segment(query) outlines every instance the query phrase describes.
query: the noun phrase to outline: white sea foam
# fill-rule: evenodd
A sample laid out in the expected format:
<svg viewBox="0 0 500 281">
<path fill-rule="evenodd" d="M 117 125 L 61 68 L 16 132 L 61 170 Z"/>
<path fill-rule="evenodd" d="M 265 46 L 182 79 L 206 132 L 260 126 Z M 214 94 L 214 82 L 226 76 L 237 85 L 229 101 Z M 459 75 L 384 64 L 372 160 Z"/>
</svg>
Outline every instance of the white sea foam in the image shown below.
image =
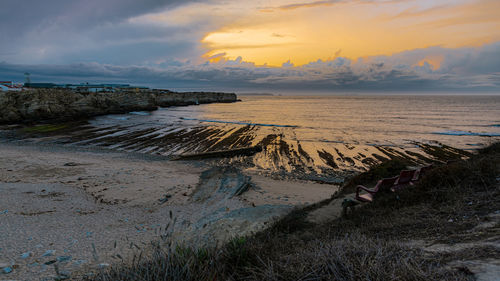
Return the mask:
<svg viewBox="0 0 500 281">
<path fill-rule="evenodd" d="M 433 132 L 433 134 L 443 135 L 462 136 L 485 136 L 489 137 L 496 136 L 500 136 L 500 133 L 486 132 L 477 132 L 457 131 L 443 131 L 441 132 Z"/>
<path fill-rule="evenodd" d="M 135 111 L 133 112 L 129 112 L 129 114 L 136 115 L 144 116 L 148 116 L 152 114 L 148 112 L 139 111 L 135 112 Z"/>
</svg>

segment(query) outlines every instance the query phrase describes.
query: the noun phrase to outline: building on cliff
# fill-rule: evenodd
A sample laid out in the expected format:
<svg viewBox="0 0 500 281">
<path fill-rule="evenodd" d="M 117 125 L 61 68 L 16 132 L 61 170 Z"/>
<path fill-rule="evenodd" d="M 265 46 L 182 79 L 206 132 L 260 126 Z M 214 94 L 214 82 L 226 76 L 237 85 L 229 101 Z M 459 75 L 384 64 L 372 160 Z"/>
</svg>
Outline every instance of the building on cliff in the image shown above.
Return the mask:
<svg viewBox="0 0 500 281">
<path fill-rule="evenodd" d="M 0 91 L 21 91 L 23 87 L 22 84 L 16 84 L 11 81 L 0 81 Z"/>
<path fill-rule="evenodd" d="M 118 90 L 131 89 L 141 89 L 139 90 L 149 89 L 148 87 L 138 86 L 133 86 L 129 84 L 91 84 L 87 83 L 75 84 L 66 84 L 44 83 L 25 83 L 24 86 L 28 88 L 43 89 L 71 89 L 80 92 L 114 92 Z"/>
</svg>

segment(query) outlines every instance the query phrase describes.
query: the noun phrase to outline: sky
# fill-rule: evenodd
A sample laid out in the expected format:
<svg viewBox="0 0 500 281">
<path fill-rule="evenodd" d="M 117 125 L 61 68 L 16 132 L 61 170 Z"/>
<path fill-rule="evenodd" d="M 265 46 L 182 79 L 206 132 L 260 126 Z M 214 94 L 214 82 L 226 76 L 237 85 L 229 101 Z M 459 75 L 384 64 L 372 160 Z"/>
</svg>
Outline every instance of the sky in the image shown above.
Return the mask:
<svg viewBox="0 0 500 281">
<path fill-rule="evenodd" d="M 294 92 L 395 91 L 500 92 L 500 0 L 256 0 L 252 1 L 234 0 L 43 0 L 3 0 L 0 12 L 0 80 L 24 81 L 24 73 L 29 71 L 32 82 L 81 83 L 126 83 L 178 90 L 208 90 L 274 92 Z"/>
</svg>

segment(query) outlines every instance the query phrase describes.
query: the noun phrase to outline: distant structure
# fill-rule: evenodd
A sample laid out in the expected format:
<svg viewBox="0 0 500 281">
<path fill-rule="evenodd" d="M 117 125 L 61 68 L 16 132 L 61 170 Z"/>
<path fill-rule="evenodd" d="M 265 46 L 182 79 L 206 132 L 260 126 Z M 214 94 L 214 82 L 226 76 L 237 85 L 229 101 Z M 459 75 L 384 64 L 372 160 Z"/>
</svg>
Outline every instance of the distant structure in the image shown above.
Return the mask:
<svg viewBox="0 0 500 281">
<path fill-rule="evenodd" d="M 74 91 L 83 93 L 110 92 L 122 91 L 126 90 L 140 92 L 138 91 L 150 89 L 148 87 L 138 86 L 133 86 L 129 84 L 91 84 L 87 82 L 78 84 L 67 84 L 45 83 L 32 83 L 29 72 L 24 73 L 25 79 L 25 84 L 16 84 L 11 81 L 0 81 L 0 91 L 20 91 L 24 88 L 41 89 L 70 89 Z"/>
<path fill-rule="evenodd" d="M 21 84 L 16 84 L 11 81 L 0 81 L 0 91 L 21 91 L 23 87 L 23 85 Z"/>
<path fill-rule="evenodd" d="M 80 92 L 114 92 L 118 90 L 133 90 L 140 91 L 138 90 L 150 89 L 147 87 L 136 86 L 132 86 L 129 84 L 89 84 L 87 81 L 86 83 L 76 84 L 66 84 L 44 83 L 25 83 L 24 87 L 28 88 L 47 89 L 71 89 Z"/>
</svg>

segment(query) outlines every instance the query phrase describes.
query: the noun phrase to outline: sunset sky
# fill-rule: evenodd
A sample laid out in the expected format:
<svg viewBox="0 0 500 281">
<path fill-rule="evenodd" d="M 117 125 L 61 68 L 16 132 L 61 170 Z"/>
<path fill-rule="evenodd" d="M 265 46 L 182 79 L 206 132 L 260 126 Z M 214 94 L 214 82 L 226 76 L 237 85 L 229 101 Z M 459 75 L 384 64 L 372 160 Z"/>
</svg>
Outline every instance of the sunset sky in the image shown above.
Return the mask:
<svg viewBox="0 0 500 281">
<path fill-rule="evenodd" d="M 23 81 L 23 72 L 30 72 L 33 82 L 125 82 L 164 88 L 256 91 L 288 90 L 335 91 L 353 90 L 440 91 L 499 91 L 500 84 L 500 0 L 326 0 L 322 1 L 264 0 L 249 1 L 235 0 L 188 1 L 80 0 L 7 0 L 2 2 L 0 13 L 0 80 Z"/>
</svg>

